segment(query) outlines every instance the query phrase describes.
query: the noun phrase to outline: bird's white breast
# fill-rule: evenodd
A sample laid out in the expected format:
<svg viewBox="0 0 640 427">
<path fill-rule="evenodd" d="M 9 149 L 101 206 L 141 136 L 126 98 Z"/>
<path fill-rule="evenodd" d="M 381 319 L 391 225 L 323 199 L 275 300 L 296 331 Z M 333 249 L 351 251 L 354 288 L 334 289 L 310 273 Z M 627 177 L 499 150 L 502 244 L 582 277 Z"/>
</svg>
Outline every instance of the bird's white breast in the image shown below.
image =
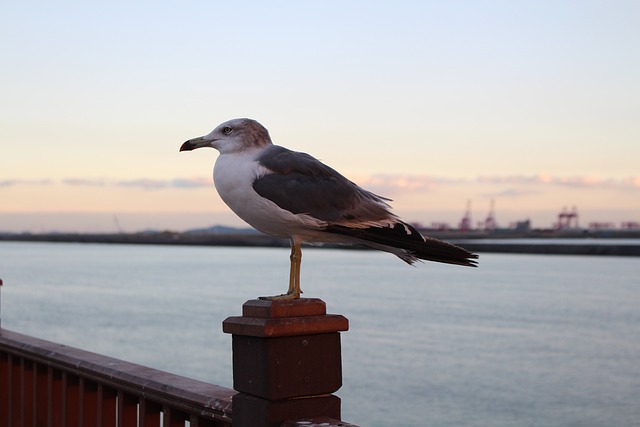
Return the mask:
<svg viewBox="0 0 640 427">
<path fill-rule="evenodd" d="M 255 179 L 266 172 L 255 160 L 255 153 L 251 152 L 240 153 L 221 154 L 216 161 L 213 172 L 214 184 L 220 196 L 234 211 L 238 208 L 241 208 L 253 191 L 252 184 Z"/>
<path fill-rule="evenodd" d="M 253 187 L 253 182 L 258 178 L 272 172 L 259 164 L 256 160 L 262 150 L 251 150 L 239 153 L 220 154 L 215 164 L 213 174 L 215 187 L 223 201 L 241 218 L 255 228 L 265 233 L 281 237 L 303 236 L 312 230 L 323 228 L 325 224 L 321 221 L 303 214 L 294 214 L 282 209 L 272 202 L 256 193 Z"/>
</svg>

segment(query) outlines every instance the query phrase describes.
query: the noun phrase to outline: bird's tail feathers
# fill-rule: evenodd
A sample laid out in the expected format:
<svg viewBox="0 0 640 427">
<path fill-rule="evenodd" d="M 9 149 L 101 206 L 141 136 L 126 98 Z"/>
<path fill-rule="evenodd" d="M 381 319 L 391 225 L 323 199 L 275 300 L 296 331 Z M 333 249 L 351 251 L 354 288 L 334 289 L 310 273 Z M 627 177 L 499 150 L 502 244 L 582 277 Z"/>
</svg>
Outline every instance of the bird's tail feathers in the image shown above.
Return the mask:
<svg viewBox="0 0 640 427">
<path fill-rule="evenodd" d="M 470 252 L 463 248 L 437 239 L 423 236 L 411 225 L 399 221 L 391 226 L 385 227 L 352 228 L 336 225 L 329 225 L 325 231 L 349 236 L 373 247 L 393 253 L 411 265 L 419 259 L 437 262 L 467 266 L 476 267 L 478 255 Z"/>
</svg>

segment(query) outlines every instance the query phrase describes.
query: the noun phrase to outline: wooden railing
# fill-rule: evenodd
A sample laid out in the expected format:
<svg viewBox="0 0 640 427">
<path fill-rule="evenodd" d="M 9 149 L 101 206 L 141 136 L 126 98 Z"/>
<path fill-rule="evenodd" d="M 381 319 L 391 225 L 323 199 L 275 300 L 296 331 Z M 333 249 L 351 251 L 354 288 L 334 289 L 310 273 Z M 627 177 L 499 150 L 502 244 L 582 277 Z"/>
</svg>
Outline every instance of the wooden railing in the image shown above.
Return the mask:
<svg viewBox="0 0 640 427">
<path fill-rule="evenodd" d="M 186 426 L 230 427 L 233 390 L 145 367 L 120 360 L 5 330 L 0 328 L 0 426 L 28 426 L 75 427 L 106 426 L 113 427 Z"/>
<path fill-rule="evenodd" d="M 325 426 L 357 427 L 340 420 L 340 399 L 332 393 L 340 388 L 342 381 L 339 332 L 348 329 L 347 319 L 341 316 L 326 314 L 324 301 L 310 299 L 276 303 L 254 300 L 243 305 L 243 316 L 231 317 L 223 322 L 224 331 L 233 335 L 234 383 L 235 390 L 195 380 L 7 330 L 0 327 L 0 427 L 186 427 L 272 427 Z"/>
</svg>

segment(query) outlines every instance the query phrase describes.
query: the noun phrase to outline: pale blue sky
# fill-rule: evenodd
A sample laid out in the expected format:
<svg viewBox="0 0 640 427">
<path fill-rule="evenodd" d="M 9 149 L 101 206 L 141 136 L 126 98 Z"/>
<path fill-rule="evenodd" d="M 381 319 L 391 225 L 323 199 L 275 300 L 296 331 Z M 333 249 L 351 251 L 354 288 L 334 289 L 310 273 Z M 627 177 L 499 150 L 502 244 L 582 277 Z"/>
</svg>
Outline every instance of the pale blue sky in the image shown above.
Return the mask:
<svg viewBox="0 0 640 427">
<path fill-rule="evenodd" d="M 3 5 L 0 15 L 0 197 L 0 214 L 39 212 L 227 212 L 208 182 L 215 152 L 177 153 L 181 141 L 207 133 L 221 121 L 242 116 L 255 118 L 268 127 L 275 142 L 317 156 L 353 179 L 394 198 L 397 211 L 420 221 L 443 220 L 455 222 L 469 198 L 483 215 L 494 197 L 506 223 L 529 215 L 548 222 L 563 205 L 576 205 L 594 220 L 640 220 L 640 54 L 640 3 L 635 1 L 321 2 L 65 2 L 23 1 Z M 181 228 L 173 221 L 165 226 Z"/>
</svg>

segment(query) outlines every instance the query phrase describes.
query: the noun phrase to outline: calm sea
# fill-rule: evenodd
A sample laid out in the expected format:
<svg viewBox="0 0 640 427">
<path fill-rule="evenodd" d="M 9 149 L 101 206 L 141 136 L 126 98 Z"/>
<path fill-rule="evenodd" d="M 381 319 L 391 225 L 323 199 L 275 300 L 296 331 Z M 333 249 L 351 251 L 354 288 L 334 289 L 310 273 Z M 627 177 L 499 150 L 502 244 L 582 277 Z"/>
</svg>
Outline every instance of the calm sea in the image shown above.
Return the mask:
<svg viewBox="0 0 640 427">
<path fill-rule="evenodd" d="M 345 420 L 364 426 L 510 426 L 640 426 L 640 261 L 636 258 L 481 254 L 479 269 L 425 263 L 412 268 L 387 253 L 308 248 L 304 250 L 302 285 L 305 295 L 324 299 L 330 312 L 342 314 L 350 319 L 350 331 L 342 334 L 344 386 L 339 390 Z M 221 322 L 228 316 L 239 315 L 242 303 L 257 296 L 281 293 L 286 289 L 288 277 L 288 250 L 279 248 L 243 248 L 0 242 L 0 277 L 5 281 L 2 290 L 2 327 L 213 383 L 231 387 L 231 338 L 221 331 Z"/>
</svg>

